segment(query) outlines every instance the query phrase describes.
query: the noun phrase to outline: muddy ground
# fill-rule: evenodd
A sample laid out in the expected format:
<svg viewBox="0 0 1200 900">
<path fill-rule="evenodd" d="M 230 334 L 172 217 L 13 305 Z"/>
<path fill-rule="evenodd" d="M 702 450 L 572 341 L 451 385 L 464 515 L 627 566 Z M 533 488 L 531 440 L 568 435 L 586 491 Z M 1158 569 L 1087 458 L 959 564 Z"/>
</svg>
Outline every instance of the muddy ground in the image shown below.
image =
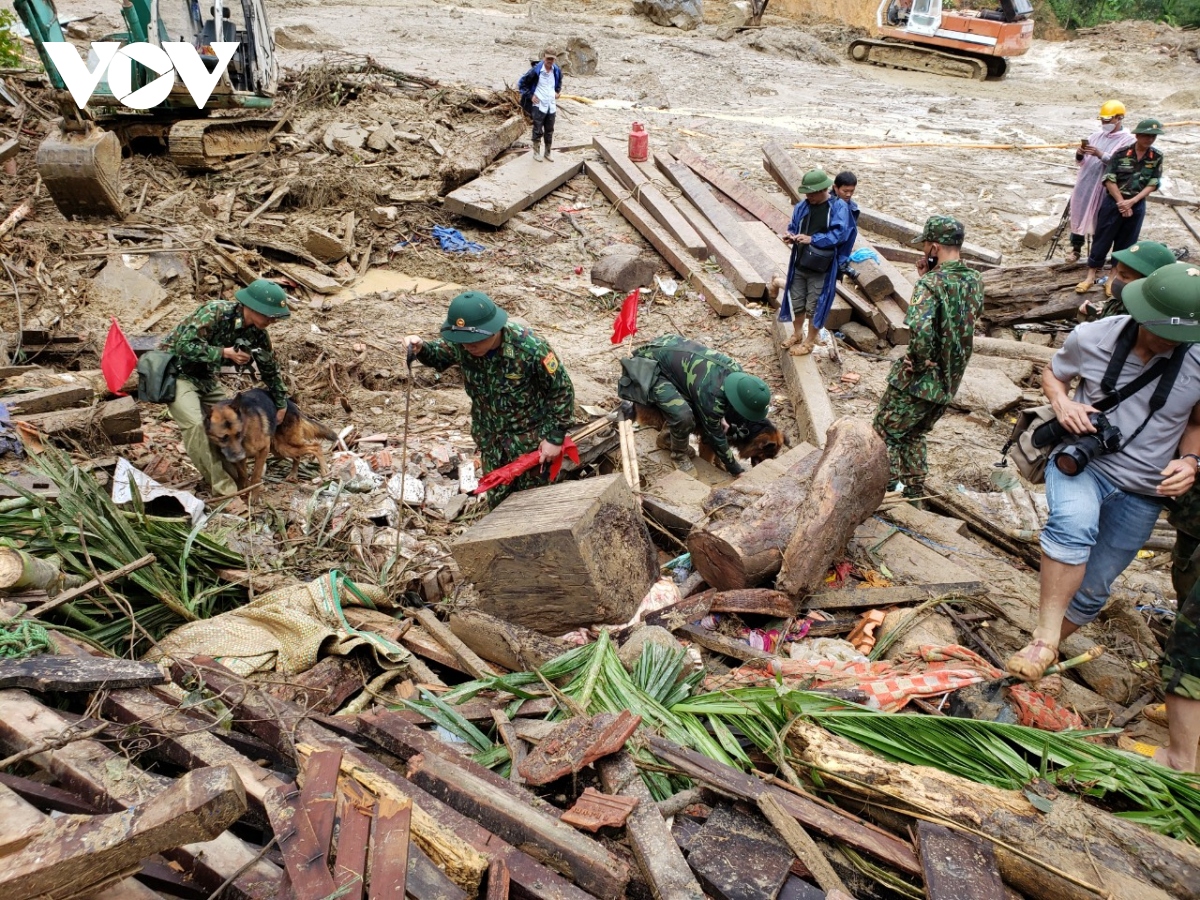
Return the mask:
<svg viewBox="0 0 1200 900">
<path fill-rule="evenodd" d="M 145 185 L 148 197 L 132 224 L 159 230 L 191 253 L 198 285 L 181 278 L 151 332 L 164 332 L 199 302 L 230 292 L 233 281 L 213 269 L 200 242 L 211 225 L 199 209 L 213 194 L 232 189 L 239 195 L 232 228 L 287 174 L 307 179 L 307 195 L 292 197 L 253 228 L 263 236 L 294 239 L 307 223 L 333 230 L 347 208 L 358 212 L 357 246 L 372 245 L 371 266 L 484 290 L 548 338 L 573 375 L 580 404 L 613 405 L 617 352 L 608 344 L 615 299 L 590 295 L 588 273 L 595 258 L 614 242 L 643 243 L 582 175 L 532 209 L 530 220 L 563 236 L 553 244 L 452 219 L 440 210 L 431 174 L 439 160 L 422 141 L 400 156 L 303 157 L 305 141 L 318 146 L 329 122 L 395 123 L 441 144 L 510 113 L 499 98 L 471 105 L 474 87 L 503 92 L 545 45 L 585 38 L 600 56 L 596 75 L 566 78 L 564 92 L 593 102 L 561 101 L 558 145 L 586 144 L 594 134 L 622 137 L 635 119 L 647 123 L 652 147 L 684 142 L 763 189 L 776 190 L 761 166 L 761 144 L 911 144 L 893 149 L 795 149 L 799 165 L 857 172 L 860 204 L 918 222 L 936 211 L 963 219 L 969 241 L 1004 251 L 1007 263 L 1034 262 L 1045 254 L 1020 247 L 1028 219 L 1049 212 L 1069 191 L 1044 182 L 1072 177 L 1071 150 L 997 151 L 927 145 L 1073 143 L 1093 130 L 1099 103 L 1114 96 L 1126 102 L 1130 124 L 1147 115 L 1178 123 L 1161 139 L 1170 193 L 1195 196 L 1200 185 L 1199 67 L 1189 37 L 1149 24 L 1116 26 L 1068 43 L 1038 41 L 1001 82 L 979 83 L 852 64 L 843 51 L 855 28 L 826 20 L 767 17 L 765 27 L 722 42 L 716 36 L 724 4 L 707 3 L 706 24 L 692 32 L 656 27 L 620 2 L 509 3 L 492 0 L 451 4 L 404 0 L 383 3 L 290 2 L 269 4 L 274 27 L 285 30 L 281 60 L 293 71 L 366 54 L 384 66 L 465 88 L 413 94 L 373 94 L 333 109 L 322 95 L 296 109 L 284 151 L 245 170 L 190 179 L 163 159 L 130 159 L 123 174 L 132 205 Z M 444 295 L 413 295 L 401 290 L 333 305 L 310 297 L 272 333 L 301 404 L 336 427 L 354 422 L 362 433 L 399 432 L 403 416 L 404 367 L 391 348 L 408 332 L 431 334 L 443 317 Z M 35 215 L 8 245 L 21 282 L 25 323 L 103 330 L 110 315 L 146 319 L 96 295 L 88 284 L 105 260 L 77 254 L 114 244 L 104 228 L 66 223 L 42 192 Z M 638 339 L 676 330 L 726 351 L 772 384 L 785 427 L 794 422 L 764 318 L 716 319 L 702 299 L 658 296 L 644 308 Z M 1008 426 L 950 414 L 935 430 L 931 444 L 936 474 L 982 487 Z M 454 376 L 417 371 L 412 420 L 417 438 L 468 449 L 468 404 Z M 845 351 L 840 365 L 821 362 L 831 386 L 842 370 L 862 373 L 861 385 L 833 393 L 837 413 L 870 417 L 889 363 Z M 38 122 L 26 123 L 28 151 L 18 158 L 18 175 L 0 175 L 0 194 L 11 208 L 31 186 Z M 1195 242 L 1168 207 L 1151 203 L 1142 234 L 1196 251 Z M 487 249 L 478 256 L 444 254 L 427 237 L 434 224 L 453 224 Z M 1125 580 L 1162 597 L 1161 559 L 1137 563 Z M 372 205 L 399 204 L 402 220 L 389 230 L 364 222 Z M 118 26 L 115 8 L 85 25 L 93 39 Z M 63 0 L 59 13 L 95 14 L 95 0 Z M 15 325 L 10 292 L 0 284 L 2 325 Z"/>
</svg>

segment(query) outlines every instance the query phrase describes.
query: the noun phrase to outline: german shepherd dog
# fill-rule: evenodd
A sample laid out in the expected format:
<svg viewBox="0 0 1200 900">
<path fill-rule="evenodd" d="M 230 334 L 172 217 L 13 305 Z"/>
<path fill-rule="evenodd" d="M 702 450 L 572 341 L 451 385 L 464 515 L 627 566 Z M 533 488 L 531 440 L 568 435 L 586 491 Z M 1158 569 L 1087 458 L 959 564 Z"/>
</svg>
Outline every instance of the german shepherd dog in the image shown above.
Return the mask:
<svg viewBox="0 0 1200 900">
<path fill-rule="evenodd" d="M 293 462 L 288 481 L 296 478 L 301 457 L 312 456 L 317 458 L 322 476 L 327 473 L 327 464 L 321 440 L 336 441 L 336 433 L 302 413 L 295 403 L 289 400 L 283 422 L 276 425 L 276 405 L 268 392 L 262 389 L 253 389 L 213 405 L 208 414 L 206 428 L 208 439 L 219 450 L 226 467 L 232 470 L 239 489 L 258 484 L 252 494 L 255 499 L 260 493 L 268 452 Z M 247 460 L 253 460 L 253 473 L 248 477 Z"/>
<path fill-rule="evenodd" d="M 743 459 L 748 459 L 752 466 L 778 456 L 787 443 L 783 434 L 769 419 L 758 422 L 746 422 L 736 431 L 736 436 L 731 433 L 730 444 Z M 657 408 L 635 403 L 636 424 L 655 428 L 660 431 L 660 440 L 665 440 L 668 436 L 662 412 Z M 701 435 L 699 456 L 707 462 L 717 465 L 715 451 L 705 443 Z M 698 430 L 693 432 L 700 435 Z"/>
</svg>

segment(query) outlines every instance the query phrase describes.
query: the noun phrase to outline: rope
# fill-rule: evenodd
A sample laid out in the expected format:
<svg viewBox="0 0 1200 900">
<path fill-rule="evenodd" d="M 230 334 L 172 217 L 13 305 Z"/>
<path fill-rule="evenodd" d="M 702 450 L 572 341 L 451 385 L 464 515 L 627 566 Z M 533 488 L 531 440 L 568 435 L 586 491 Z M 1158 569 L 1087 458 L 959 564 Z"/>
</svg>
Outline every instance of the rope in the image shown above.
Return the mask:
<svg viewBox="0 0 1200 900">
<path fill-rule="evenodd" d="M 18 660 L 49 652 L 53 652 L 55 648 L 47 631 L 42 625 L 31 619 L 0 621 L 0 658 Z"/>
</svg>

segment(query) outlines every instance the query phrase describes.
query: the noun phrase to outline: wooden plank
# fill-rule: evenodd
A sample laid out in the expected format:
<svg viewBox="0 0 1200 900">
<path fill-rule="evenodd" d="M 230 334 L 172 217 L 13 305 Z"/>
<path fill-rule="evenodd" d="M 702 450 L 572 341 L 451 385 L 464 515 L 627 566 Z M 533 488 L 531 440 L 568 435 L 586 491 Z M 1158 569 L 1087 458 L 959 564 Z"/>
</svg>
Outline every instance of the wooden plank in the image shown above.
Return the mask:
<svg viewBox="0 0 1200 900">
<path fill-rule="evenodd" d="M 287 278 L 304 288 L 317 294 L 335 294 L 342 290 L 344 285 L 337 280 L 308 267 L 294 263 L 286 263 L 272 260 L 271 265 Z"/>
<path fill-rule="evenodd" d="M 993 843 L 969 834 L 919 819 L 917 823 L 917 837 L 928 900 L 960 900 L 968 897 L 972 900 L 1005 900 L 1007 893 L 999 872 Z"/>
<path fill-rule="evenodd" d="M 698 624 L 685 624 L 674 629 L 675 634 L 692 641 L 713 652 L 744 661 L 773 658 L 772 654 L 753 648 L 743 642 L 709 630 Z"/>
<path fill-rule="evenodd" d="M 1026 342 L 977 336 L 973 339 L 973 349 L 975 353 L 1012 359 L 1024 359 L 1042 365 L 1048 364 L 1057 351 L 1056 349 Z"/>
<path fill-rule="evenodd" d="M 337 799 L 339 826 L 334 878 L 343 900 L 362 900 L 366 874 L 366 865 L 371 825 L 374 817 L 375 801 L 351 781 L 352 788 L 346 789 L 345 784 L 349 779 L 340 779 Z"/>
<path fill-rule="evenodd" d="M 409 848 L 408 869 L 406 875 L 406 895 L 414 900 L 468 900 L 469 895 L 458 886 L 413 843 Z"/>
<path fill-rule="evenodd" d="M 557 725 L 526 758 L 520 772 L 528 783 L 536 785 L 547 784 L 569 774 L 577 773 L 598 759 L 619 751 L 636 730 L 642 719 L 623 709 L 619 714 L 602 713 L 592 716 L 579 715 Z"/>
<path fill-rule="evenodd" d="M 24 846 L 45 829 L 53 827 L 53 819 L 33 806 L 14 791 L 0 787 L 0 848 L 14 846 L 15 840 Z M 164 900 L 161 896 L 148 887 L 131 878 L 116 882 L 91 894 L 88 900 Z"/>
<path fill-rule="evenodd" d="M 688 776 L 711 786 L 723 793 L 750 802 L 756 802 L 760 794 L 769 793 L 786 812 L 806 827 L 883 861 L 905 874 L 918 875 L 921 869 L 917 856 L 907 842 L 862 820 L 839 808 L 829 806 L 797 789 L 786 790 L 675 744 L 650 733 L 646 737 L 648 748 L 659 758 L 677 767 Z"/>
<path fill-rule="evenodd" d="M 689 286 L 699 292 L 719 316 L 732 316 L 742 307 L 728 290 L 702 270 L 699 262 L 689 255 L 687 250 L 669 235 L 639 206 L 631 202 L 621 187 L 619 181 L 602 165 L 589 161 L 584 168 L 588 176 L 608 199 L 647 241 L 653 245 Z"/>
<path fill-rule="evenodd" d="M 5 404 L 12 415 L 26 415 L 56 411 L 92 402 L 95 393 L 90 385 L 72 384 L 24 393 L 9 395 L 0 399 Z"/>
<path fill-rule="evenodd" d="M 886 338 L 888 331 L 888 323 L 886 318 L 870 300 L 860 294 L 854 288 L 839 281 L 836 286 L 837 295 L 849 305 L 855 318 L 869 327 L 876 334 Z"/>
<path fill-rule="evenodd" d="M 1200 206 L 1200 198 L 1184 198 L 1165 195 L 1160 190 L 1151 193 L 1147 199 L 1151 202 L 1171 206 L 1177 209 L 1181 207 L 1193 207 Z M 1054 178 L 1043 181 L 1047 184 L 1067 188 L 1074 188 L 1074 182 L 1063 178 Z"/>
<path fill-rule="evenodd" d="M 758 799 L 758 808 L 785 841 L 795 856 L 799 859 L 818 882 L 822 888 L 828 891 L 840 890 L 845 891 L 845 886 L 811 836 L 768 794 L 763 794 Z"/>
<path fill-rule="evenodd" d="M 855 553 L 862 549 L 886 565 L 896 580 L 912 584 L 962 583 L 981 580 L 979 574 L 959 557 L 952 559 L 876 518 L 867 519 L 856 531 L 851 544 Z"/>
<path fill-rule="evenodd" d="M 501 225 L 517 213 L 527 208 L 578 174 L 584 164 L 581 157 L 560 152 L 550 161 L 535 161 L 531 154 L 521 154 L 511 158 L 484 175 L 446 195 L 444 199 L 444 208 L 450 213 L 464 216 L 495 226 Z"/>
<path fill-rule="evenodd" d="M 66 816 L 41 829 L 19 852 L 8 852 L 0 869 L 0 895 L 7 900 L 51 900 L 76 896 L 88 885 L 102 884 L 136 866 L 145 856 L 185 844 L 213 839 L 239 818 L 246 805 L 235 773 L 229 768 L 210 768 L 189 772 L 148 802 L 136 805 L 130 811 L 98 816 Z"/>
<path fill-rule="evenodd" d="M 639 203 L 646 208 L 658 223 L 695 257 L 702 258 L 707 248 L 701 237 L 682 215 L 629 157 L 626 144 L 613 139 L 596 136 L 593 140 L 593 144 L 608 165 L 609 171 L 616 175 L 626 189 L 632 192 Z"/>
<path fill-rule="evenodd" d="M 73 693 L 132 687 L 147 687 L 165 683 L 166 679 L 156 664 L 121 659 L 46 654 L 21 660 L 0 659 L 0 688 L 19 688 L 41 692 Z"/>
<path fill-rule="evenodd" d="M 770 175 L 789 198 L 793 204 L 798 202 L 803 196 L 798 189 L 804 174 L 785 148 L 777 142 L 772 141 L 763 145 L 762 149 L 764 170 Z"/>
<path fill-rule="evenodd" d="M 508 900 L 510 889 L 510 876 L 506 865 L 502 859 L 497 858 L 493 860 L 489 867 L 485 900 Z"/>
<path fill-rule="evenodd" d="M 774 900 L 790 872 L 793 854 L 776 833 L 760 817 L 734 808 L 726 802 L 716 806 L 702 828 L 691 840 L 689 846 L 689 863 L 708 895 L 723 900 Z"/>
<path fill-rule="evenodd" d="M 845 588 L 814 593 L 808 596 L 804 602 L 804 608 L 826 610 L 889 606 L 901 604 L 922 602 L 931 598 L 951 594 L 972 597 L 985 596 L 988 591 L 987 586 L 978 580 L 961 582 L 906 585 L 882 588 Z"/>
<path fill-rule="evenodd" d="M 340 750 L 315 752 L 304 761 L 301 771 L 302 784 L 301 793 L 301 805 L 307 812 L 315 834 L 317 848 L 328 857 L 331 849 L 336 813 L 336 795 L 342 754 Z"/>
<path fill-rule="evenodd" d="M 82 432 L 97 427 L 110 437 L 136 430 L 140 427 L 142 420 L 134 397 L 124 397 L 102 403 L 95 407 L 59 411 L 25 416 L 17 419 L 32 426 L 44 435 L 51 436 L 71 432 Z"/>
<path fill-rule="evenodd" d="M 776 274 L 777 267 L 753 241 L 749 240 L 742 226 L 744 222 L 736 217 L 719 202 L 712 188 L 707 185 L 688 167 L 665 154 L 656 154 L 656 163 L 676 188 L 711 222 L 713 227 L 743 256 L 767 285 Z"/>
<path fill-rule="evenodd" d="M 739 590 L 719 591 L 711 595 L 710 610 L 716 612 L 765 615 L 777 618 L 788 618 L 795 614 L 795 605 L 789 596 L 779 591 L 762 588 L 752 588 Z"/>
<path fill-rule="evenodd" d="M 142 771 L 126 759 L 94 740 L 73 741 L 56 751 L 33 756 L 30 762 L 54 775 L 58 781 L 106 811 L 117 811 L 145 802 L 166 790 L 172 784 L 169 779 Z M 279 882 L 281 871 L 228 831 L 213 840 L 163 851 L 163 856 L 179 864 L 201 886 L 213 891 L 231 877 L 236 876 L 226 888 L 226 896 L 240 900 L 263 900 L 264 896 L 273 896 Z M 44 707 L 27 694 L 16 690 L 0 691 L 0 742 L 8 752 L 19 752 L 57 738 L 74 726 L 62 714 Z"/>
<path fill-rule="evenodd" d="M 631 797 L 639 801 L 626 823 L 626 835 L 639 866 L 657 900 L 701 900 L 705 896 L 688 866 L 678 845 L 631 758 L 623 752 L 598 761 L 597 766 L 603 788 L 607 793 Z"/>
<path fill-rule="evenodd" d="M 662 477 L 655 479 L 641 495 L 643 508 L 648 516 L 662 526 L 683 537 L 705 516 L 701 505 L 711 492 L 712 488 L 689 473 L 678 470 L 672 470 Z"/>
<path fill-rule="evenodd" d="M 428 608 L 420 608 L 411 613 L 439 643 L 451 653 L 461 668 L 476 679 L 485 679 L 501 673 L 482 659 L 464 643 L 439 619 L 434 611 Z"/>
<path fill-rule="evenodd" d="M 908 343 L 911 337 L 911 331 L 907 325 L 905 313 L 893 298 L 876 302 L 876 306 L 888 322 L 888 338 L 894 345 L 904 345 Z"/>
<path fill-rule="evenodd" d="M 890 261 L 881 255 L 877 261 L 869 259 L 851 265 L 859 272 L 858 282 L 868 297 L 877 302 L 889 299 L 896 301 L 905 312 L 912 301 L 913 282 Z M 872 249 L 860 235 L 855 243 L 854 250 Z"/>
<path fill-rule="evenodd" d="M 1177 216 L 1196 240 L 1200 241 L 1200 223 L 1189 212 L 1185 212 L 1182 208 L 1176 205 L 1175 210 Z M 1151 194 L 1152 199 L 1156 194 Z"/>
<path fill-rule="evenodd" d="M 835 418 L 831 401 L 814 355 L 793 356 L 781 345 L 791 335 L 792 325 L 776 320 L 772 322 L 773 333 L 785 379 L 792 401 L 799 437 L 819 448 L 825 445 L 826 435 Z"/>
<path fill-rule="evenodd" d="M 768 195 L 707 160 L 689 148 L 681 146 L 670 150 L 674 156 L 769 227 L 774 233 L 779 234 L 786 232 L 792 213 L 778 206 Z"/>
<path fill-rule="evenodd" d="M 412 804 L 406 797 L 402 803 L 392 798 L 380 798 L 371 831 L 369 900 L 391 900 L 404 897 L 409 863 L 409 851 Z"/>
<path fill-rule="evenodd" d="M 5 162 L 16 155 L 20 149 L 19 138 L 14 137 L 0 144 L 0 162 Z"/>
<path fill-rule="evenodd" d="M 417 655 L 465 675 L 471 675 L 457 658 L 438 641 L 423 627 L 414 625 L 401 635 L 400 640 L 401 645 L 413 653 Z"/>
<path fill-rule="evenodd" d="M 758 221 L 737 223 L 748 243 L 754 246 L 771 265 L 772 277 L 785 279 L 789 266 L 791 252 L 775 232 L 771 231 L 764 223 Z"/>
<path fill-rule="evenodd" d="M 70 814 L 95 814 L 99 810 L 92 804 L 87 802 L 67 791 L 30 779 L 6 773 L 0 773 L 0 784 L 41 812 L 58 812 Z M 0 824 L 5 820 L 0 815 Z"/>
<path fill-rule="evenodd" d="M 110 691 L 103 699 L 101 710 L 112 721 L 137 728 L 141 737 L 148 742 L 150 755 L 185 769 L 207 766 L 229 765 L 238 773 L 258 822 L 267 824 L 266 797 L 271 791 L 286 787 L 285 783 L 265 768 L 238 752 L 205 728 L 206 720 L 189 715 L 187 711 L 173 706 L 156 693 L 145 689 Z"/>
<path fill-rule="evenodd" d="M 923 232 L 923 223 L 919 225 L 882 212 L 861 207 L 858 222 L 859 228 L 907 244 L 919 237 Z M 1002 262 L 1003 254 L 965 241 L 960 251 L 964 259 L 978 260 L 985 263 L 998 265 Z"/>
<path fill-rule="evenodd" d="M 835 295 L 825 321 L 825 327 L 832 332 L 840 329 L 851 321 L 853 314 L 853 309 L 849 303 L 839 295 Z"/>
<path fill-rule="evenodd" d="M 0 379 L 5 379 L 35 372 L 48 371 L 37 365 L 16 365 L 6 366 L 0 365 Z M 0 399 L 0 403 L 5 403 L 4 399 Z"/>
<path fill-rule="evenodd" d="M 709 253 L 716 261 L 735 288 L 748 298 L 760 298 L 766 293 L 767 287 L 766 281 L 750 262 L 737 250 L 687 198 L 681 196 L 674 199 L 673 203 L 701 237 Z"/>
</svg>

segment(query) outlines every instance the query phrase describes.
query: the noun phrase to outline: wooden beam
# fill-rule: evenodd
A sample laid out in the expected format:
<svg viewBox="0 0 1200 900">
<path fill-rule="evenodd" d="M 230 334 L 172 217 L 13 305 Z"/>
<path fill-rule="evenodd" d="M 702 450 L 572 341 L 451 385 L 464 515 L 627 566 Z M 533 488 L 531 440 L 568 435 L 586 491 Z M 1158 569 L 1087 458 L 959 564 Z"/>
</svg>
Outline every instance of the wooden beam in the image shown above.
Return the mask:
<svg viewBox="0 0 1200 900">
<path fill-rule="evenodd" d="M 976 336 L 973 342 L 973 352 L 989 356 L 995 356 L 1012 359 L 1024 359 L 1042 365 L 1048 364 L 1056 352 L 1056 349 L 1025 342 Z"/>
<path fill-rule="evenodd" d="M 40 692 L 73 693 L 130 687 L 146 687 L 163 684 L 166 680 L 158 666 L 131 660 L 46 654 L 20 660 L 0 659 L 0 688 L 19 688 Z"/>
<path fill-rule="evenodd" d="M 318 849 L 326 855 L 330 854 L 336 816 L 337 786 L 340 774 L 341 750 L 319 751 L 308 757 L 301 768 L 302 785 L 300 803 L 307 812 L 312 825 Z"/>
<path fill-rule="evenodd" d="M 1175 210 L 1177 216 L 1196 240 L 1200 241 L 1200 223 L 1188 212 L 1186 212 L 1180 207 L 1176 205 Z M 1156 194 L 1151 194 L 1152 199 Z"/>
<path fill-rule="evenodd" d="M 511 158 L 484 175 L 446 195 L 444 199 L 444 207 L 449 213 L 465 216 L 495 226 L 502 225 L 516 214 L 544 197 L 579 173 L 583 164 L 582 156 L 559 153 L 550 161 L 535 161 L 531 154 L 522 154 Z"/>
<path fill-rule="evenodd" d="M 972 900 L 1006 900 L 1008 895 L 998 869 L 993 843 L 970 834 L 926 821 L 917 821 L 916 826 L 927 900 L 957 900 L 968 897 Z"/>
<path fill-rule="evenodd" d="M 212 839 L 238 819 L 246 805 L 236 776 L 228 767 L 190 771 L 156 797 L 125 812 L 95 816 L 66 816 L 48 823 L 18 852 L 8 852 L 0 869 L 0 894 L 7 900 L 48 900 L 78 896 L 86 886 L 105 884 L 115 876 L 121 876 L 147 856 L 188 843 Z"/>
<path fill-rule="evenodd" d="M 613 174 L 600 164 L 589 161 L 584 168 L 588 176 L 608 199 L 634 227 L 668 262 L 684 280 L 687 285 L 700 293 L 718 315 L 723 317 L 734 315 L 742 306 L 729 291 L 705 272 L 698 261 L 691 257 L 687 250 L 662 229 L 641 207 L 631 202 Z"/>
<path fill-rule="evenodd" d="M 924 224 L 915 224 L 885 213 L 861 207 L 858 222 L 860 229 L 884 236 L 903 243 L 909 243 L 922 235 Z M 1002 261 L 1002 254 L 966 241 L 962 246 L 961 253 L 964 259 L 975 260 L 990 264 L 999 265 Z"/>
<path fill-rule="evenodd" d="M 512 672 L 529 671 L 543 666 L 551 660 L 569 651 L 571 646 L 560 640 L 465 605 L 452 613 L 449 622 L 450 630 L 479 656 Z M 490 705 L 485 715 L 490 717 Z"/>
<path fill-rule="evenodd" d="M 853 288 L 839 281 L 836 286 L 837 295 L 841 298 L 851 307 L 854 317 L 859 321 L 871 328 L 874 333 L 885 338 L 888 333 L 888 323 L 886 318 L 873 303 Z"/>
<path fill-rule="evenodd" d="M 30 762 L 55 776 L 58 781 L 105 811 L 118 811 L 147 802 L 167 790 L 172 783 L 170 779 L 144 772 L 128 760 L 93 739 L 72 742 L 52 753 L 42 753 L 31 758 Z M 197 883 L 211 891 L 236 875 L 226 890 L 227 896 L 241 900 L 260 900 L 264 886 L 278 885 L 281 872 L 271 862 L 258 858 L 260 854 L 227 831 L 210 841 L 163 850 L 163 856 L 179 864 Z M 23 691 L 0 691 L 0 743 L 11 752 L 25 750 L 59 737 L 74 725 L 60 713 L 41 705 Z"/>
<path fill-rule="evenodd" d="M 706 248 L 705 242 L 679 211 L 629 158 L 627 148 L 623 143 L 610 138 L 594 137 L 593 144 L 608 165 L 609 169 L 645 209 L 694 257 L 703 258 Z"/>
<path fill-rule="evenodd" d="M 348 779 L 340 778 L 337 801 L 338 807 L 339 828 L 334 877 L 338 889 L 343 892 L 343 900 L 362 900 L 366 876 L 366 868 L 370 831 L 376 804 L 373 798 Z"/>
<path fill-rule="evenodd" d="M 798 202 L 804 196 L 799 192 L 798 187 L 802 180 L 803 174 L 787 150 L 777 142 L 773 141 L 763 145 L 762 149 L 764 170 L 770 175 L 789 198 L 793 204 Z"/>
<path fill-rule="evenodd" d="M 80 384 L 71 384 L 34 391 L 9 395 L 1 398 L 11 414 L 15 416 L 51 412 L 70 408 L 82 404 L 91 404 L 95 393 L 91 386 Z"/>
<path fill-rule="evenodd" d="M 793 405 L 793 409 L 800 438 L 818 447 L 824 447 L 827 433 L 835 418 L 831 402 L 815 358 L 812 354 L 793 356 L 781 345 L 790 335 L 792 326 L 776 319 L 771 324 L 785 379 Z"/>
<path fill-rule="evenodd" d="M 822 610 L 873 607 L 884 607 L 899 604 L 922 602 L 931 598 L 950 594 L 972 597 L 984 596 L 989 589 L 981 581 L 907 585 L 882 588 L 846 588 L 810 594 L 803 603 L 805 608 Z"/>
<path fill-rule="evenodd" d="M 635 798 L 639 801 L 626 823 L 626 835 L 639 866 L 657 900 L 701 900 L 705 896 L 687 864 L 678 845 L 630 756 L 623 752 L 598 761 L 597 766 L 603 788 L 607 793 Z"/>
<path fill-rule="evenodd" d="M 410 612 L 440 644 L 450 652 L 461 667 L 475 679 L 485 679 L 501 673 L 483 660 L 461 640 L 440 620 L 432 609 L 421 608 Z"/>
<path fill-rule="evenodd" d="M 692 641 L 713 652 L 743 661 L 771 659 L 774 655 L 751 647 L 744 642 L 710 630 L 700 625 L 684 624 L 674 629 L 675 634 Z"/>
<path fill-rule="evenodd" d="M 768 195 L 712 163 L 699 154 L 683 145 L 670 150 L 674 156 L 769 227 L 776 235 L 786 232 L 792 213 L 778 206 Z"/>
<path fill-rule="evenodd" d="M 681 196 L 674 199 L 673 203 L 701 237 L 708 251 L 737 290 L 749 299 L 763 297 L 767 289 L 767 281 L 755 268 L 712 224 L 687 198 Z"/>
<path fill-rule="evenodd" d="M 904 345 L 908 343 L 911 337 L 911 331 L 906 323 L 906 315 L 895 299 L 887 299 L 877 302 L 876 306 L 888 322 L 888 338 L 895 345 Z"/>
<path fill-rule="evenodd" d="M 919 862 L 911 846 L 905 841 L 864 821 L 841 809 L 830 807 L 796 789 L 786 790 L 675 744 L 650 733 L 646 738 L 649 749 L 662 760 L 674 766 L 694 780 L 698 780 L 725 794 L 749 802 L 756 802 L 759 795 L 770 794 L 786 812 L 806 827 L 883 861 L 905 874 L 918 875 L 922 871 Z"/>
<path fill-rule="evenodd" d="M 370 869 L 369 900 L 390 900 L 406 897 L 406 885 L 409 862 L 409 850 L 412 809 L 411 799 L 403 798 L 404 802 L 391 798 L 381 798 L 371 829 L 371 860 Z"/>
</svg>

